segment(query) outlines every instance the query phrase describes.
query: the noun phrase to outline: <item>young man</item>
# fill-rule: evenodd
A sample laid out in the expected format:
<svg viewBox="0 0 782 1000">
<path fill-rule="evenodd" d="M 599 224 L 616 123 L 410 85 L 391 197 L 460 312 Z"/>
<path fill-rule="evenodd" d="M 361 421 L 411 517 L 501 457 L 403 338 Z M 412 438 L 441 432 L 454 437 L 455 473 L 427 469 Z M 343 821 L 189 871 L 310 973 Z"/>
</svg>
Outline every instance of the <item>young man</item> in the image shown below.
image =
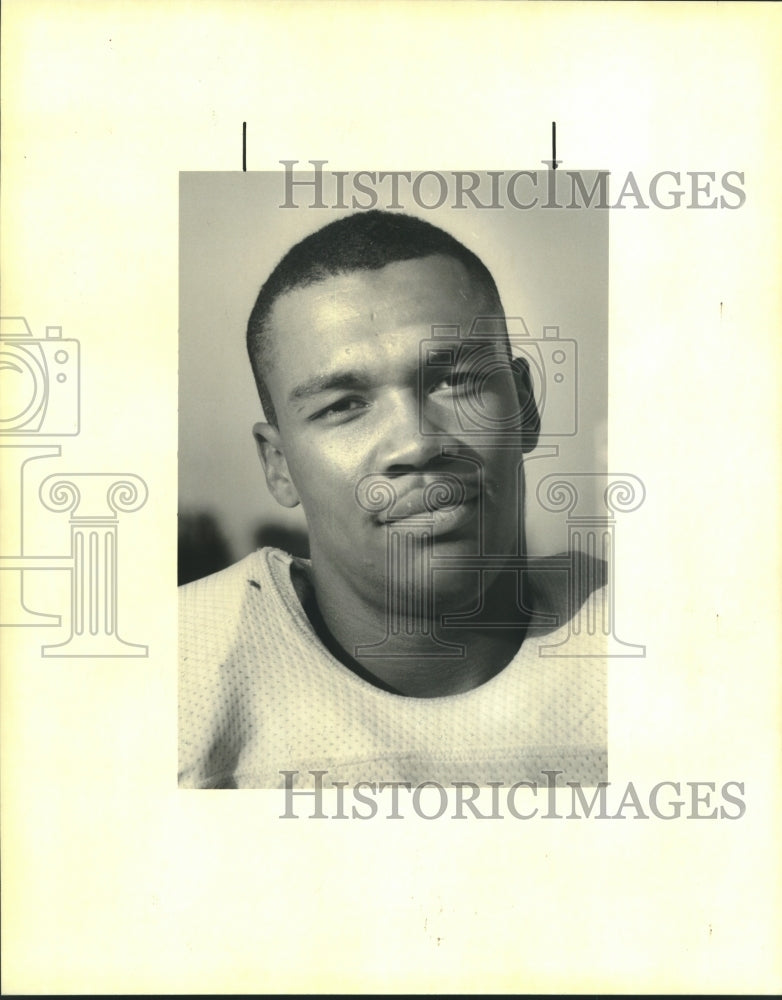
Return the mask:
<svg viewBox="0 0 782 1000">
<path fill-rule="evenodd" d="M 290 249 L 261 289 L 247 327 L 248 349 L 266 419 L 253 428 L 270 492 L 283 506 L 303 505 L 312 559 L 299 561 L 276 549 L 263 549 L 224 571 L 181 589 L 180 784 L 184 787 L 283 787 L 286 772 L 297 772 L 296 785 L 313 784 L 312 771 L 325 772 L 324 782 L 540 781 L 544 769 L 589 786 L 605 778 L 605 684 L 599 630 L 582 629 L 565 659 L 540 654 L 569 636 L 569 622 L 585 605 L 594 622 L 593 592 L 601 583 L 602 565 L 581 556 L 560 560 L 525 559 L 523 455 L 535 447 L 540 424 L 526 362 L 511 353 L 502 305 L 493 278 L 479 259 L 447 233 L 411 216 L 372 210 L 333 222 Z"/>
</svg>

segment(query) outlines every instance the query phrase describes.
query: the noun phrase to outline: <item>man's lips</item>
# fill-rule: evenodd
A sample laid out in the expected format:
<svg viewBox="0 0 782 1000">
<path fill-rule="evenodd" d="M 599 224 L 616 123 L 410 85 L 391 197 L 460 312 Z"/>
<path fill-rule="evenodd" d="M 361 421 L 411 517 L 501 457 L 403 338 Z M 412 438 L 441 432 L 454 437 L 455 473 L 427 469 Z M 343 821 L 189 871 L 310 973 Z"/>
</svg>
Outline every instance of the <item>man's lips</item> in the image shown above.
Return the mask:
<svg viewBox="0 0 782 1000">
<path fill-rule="evenodd" d="M 473 506 L 479 495 L 480 490 L 477 482 L 466 480 L 462 477 L 448 474 L 439 476 L 424 483 L 415 483 L 401 489 L 398 482 L 391 481 L 393 498 L 389 506 L 377 512 L 376 520 L 381 526 L 418 518 L 423 522 L 439 522 L 445 520 L 457 520 L 460 511 L 464 514 L 465 508 Z"/>
</svg>

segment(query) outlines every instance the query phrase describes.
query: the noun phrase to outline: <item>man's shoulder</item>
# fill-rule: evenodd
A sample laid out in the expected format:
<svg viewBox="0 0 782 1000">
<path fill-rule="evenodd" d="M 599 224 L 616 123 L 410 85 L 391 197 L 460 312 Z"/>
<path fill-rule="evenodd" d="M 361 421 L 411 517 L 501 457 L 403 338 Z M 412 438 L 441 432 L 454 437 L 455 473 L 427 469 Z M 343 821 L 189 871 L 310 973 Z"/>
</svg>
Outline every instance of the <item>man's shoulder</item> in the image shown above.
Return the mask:
<svg viewBox="0 0 782 1000">
<path fill-rule="evenodd" d="M 549 615 L 561 625 L 571 620 L 585 604 L 595 601 L 600 591 L 608 584 L 608 565 L 604 560 L 579 550 L 572 550 L 560 554 L 534 557 L 530 559 L 528 579 L 532 595 L 532 603 L 537 611 Z"/>
<path fill-rule="evenodd" d="M 287 553 L 275 548 L 268 547 L 257 550 L 235 563 L 217 572 L 179 586 L 178 593 L 180 608 L 187 608 L 217 601 L 231 601 L 245 593 L 248 586 L 262 589 L 274 579 L 276 569 L 285 572 L 292 559 Z"/>
<path fill-rule="evenodd" d="M 265 562 L 262 557 L 262 550 L 257 550 L 226 568 L 184 584 L 178 587 L 178 596 L 181 603 L 187 604 L 200 601 L 209 596 L 216 594 L 229 594 L 234 591 L 241 588 L 242 581 L 264 571 Z"/>
<path fill-rule="evenodd" d="M 277 587 L 275 572 L 284 573 L 291 557 L 280 550 L 265 547 L 220 571 L 178 587 L 180 649 L 184 657 L 197 651 L 198 659 L 215 656 L 220 648 L 232 641 L 246 616 L 249 603 L 254 596 L 261 597 L 261 605 Z M 264 610 L 255 603 L 256 610 Z"/>
</svg>

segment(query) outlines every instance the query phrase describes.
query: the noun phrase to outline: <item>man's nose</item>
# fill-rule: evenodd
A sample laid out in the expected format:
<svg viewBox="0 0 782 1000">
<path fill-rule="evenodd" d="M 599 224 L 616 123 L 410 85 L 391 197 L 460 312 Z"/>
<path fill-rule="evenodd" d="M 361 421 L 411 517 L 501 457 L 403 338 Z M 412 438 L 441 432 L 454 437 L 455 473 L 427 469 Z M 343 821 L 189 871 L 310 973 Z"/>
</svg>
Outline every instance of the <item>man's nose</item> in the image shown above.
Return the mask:
<svg viewBox="0 0 782 1000">
<path fill-rule="evenodd" d="M 443 453 L 443 446 L 456 442 L 452 429 L 445 425 L 441 414 L 439 420 L 435 421 L 414 392 L 399 392 L 389 402 L 382 441 L 377 458 L 379 472 L 392 473 L 402 473 L 423 469 Z"/>
</svg>

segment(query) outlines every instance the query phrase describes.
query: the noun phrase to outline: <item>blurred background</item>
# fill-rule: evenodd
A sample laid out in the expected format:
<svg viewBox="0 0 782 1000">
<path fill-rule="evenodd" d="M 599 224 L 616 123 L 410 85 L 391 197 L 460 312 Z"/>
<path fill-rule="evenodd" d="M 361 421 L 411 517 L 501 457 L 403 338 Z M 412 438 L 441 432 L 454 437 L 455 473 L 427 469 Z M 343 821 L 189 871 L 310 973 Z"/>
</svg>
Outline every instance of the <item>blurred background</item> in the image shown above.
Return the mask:
<svg viewBox="0 0 782 1000">
<path fill-rule="evenodd" d="M 298 555 L 308 555 L 306 526 L 301 509 L 283 509 L 269 496 L 250 429 L 262 414 L 245 349 L 246 323 L 260 287 L 281 256 L 299 239 L 349 211 L 329 208 L 285 208 L 284 173 L 181 173 L 180 178 L 179 398 L 179 584 L 221 569 L 262 545 L 274 545 Z M 518 331 L 528 330 L 542 416 L 541 446 L 525 459 L 527 547 L 534 555 L 561 551 L 567 547 L 566 516 L 542 510 L 534 494 L 540 478 L 551 473 L 605 472 L 607 399 L 608 211 L 597 209 L 480 209 L 465 199 L 466 208 L 454 209 L 452 193 L 442 208 L 428 210 L 417 206 L 401 184 L 399 200 L 405 210 L 444 228 L 477 254 L 493 274 L 506 311 Z M 431 185 L 421 184 L 421 202 L 435 204 L 440 187 L 434 178 Z M 569 204 L 570 184 L 560 170 L 561 203 Z M 303 207 L 311 202 L 311 188 L 299 188 L 295 198 Z M 586 496 L 584 510 L 601 510 L 600 497 Z M 380 209 L 390 197 L 390 186 L 378 185 Z M 582 179 L 590 191 L 596 173 L 582 170 Z M 556 344 L 548 327 L 559 327 L 560 346 Z M 296 176 L 312 180 L 312 168 Z M 545 171 L 541 171 L 540 188 L 545 191 Z M 350 174 L 344 190 L 352 191 Z"/>
</svg>

